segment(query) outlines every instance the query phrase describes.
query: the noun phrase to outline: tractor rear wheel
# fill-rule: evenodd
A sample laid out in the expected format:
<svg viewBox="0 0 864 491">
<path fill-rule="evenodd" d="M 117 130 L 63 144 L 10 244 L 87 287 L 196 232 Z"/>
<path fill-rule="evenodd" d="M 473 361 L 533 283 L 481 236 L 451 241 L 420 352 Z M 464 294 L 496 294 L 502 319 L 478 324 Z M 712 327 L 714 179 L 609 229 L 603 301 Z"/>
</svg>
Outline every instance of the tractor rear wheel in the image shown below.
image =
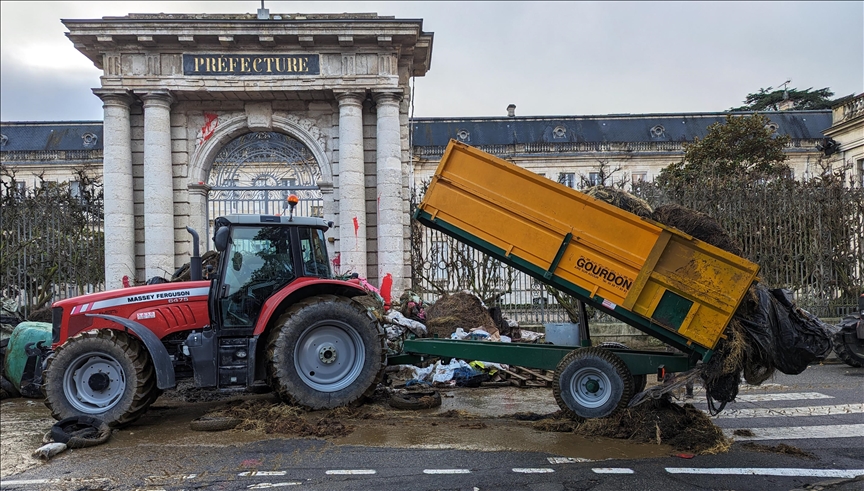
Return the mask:
<svg viewBox="0 0 864 491">
<path fill-rule="evenodd" d="M 582 348 L 570 352 L 558 363 L 553 380 L 553 394 L 558 405 L 565 414 L 574 419 L 606 417 L 625 407 L 633 395 L 633 378 L 623 361 L 612 352 L 599 348 Z"/>
<path fill-rule="evenodd" d="M 269 385 L 287 402 L 313 409 L 328 409 L 355 403 L 372 394 L 382 378 L 386 360 L 384 330 L 372 315 L 361 305 L 348 298 L 331 295 L 320 295 L 303 300 L 290 308 L 276 323 L 268 341 L 269 370 L 268 375 Z"/>
<path fill-rule="evenodd" d="M 89 416 L 99 418 L 113 428 L 130 424 L 141 416 L 160 393 L 156 386 L 155 371 L 148 352 L 139 340 L 120 331 L 109 329 L 82 332 L 56 349 L 54 355 L 48 358 L 45 369 L 43 390 L 46 404 L 55 419 L 61 420 L 76 416 Z"/>
</svg>

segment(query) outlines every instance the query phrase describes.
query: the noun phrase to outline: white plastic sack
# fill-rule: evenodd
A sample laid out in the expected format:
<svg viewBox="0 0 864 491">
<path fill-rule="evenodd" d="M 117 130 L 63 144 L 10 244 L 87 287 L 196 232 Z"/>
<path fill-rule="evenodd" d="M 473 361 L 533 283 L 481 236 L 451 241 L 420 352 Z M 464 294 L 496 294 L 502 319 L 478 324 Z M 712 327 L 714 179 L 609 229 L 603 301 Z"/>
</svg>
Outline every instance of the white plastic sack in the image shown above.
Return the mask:
<svg viewBox="0 0 864 491">
<path fill-rule="evenodd" d="M 391 310 L 385 317 L 386 322 L 388 323 L 406 328 L 416 335 L 416 336 L 423 337 L 427 335 L 427 330 L 425 325 L 417 321 L 406 318 L 399 312 L 395 310 Z"/>
<path fill-rule="evenodd" d="M 432 377 L 432 383 L 442 383 L 447 382 L 453 379 L 455 371 L 460 368 L 466 368 L 470 370 L 472 368 L 464 360 L 452 359 L 450 363 L 446 365 L 441 364 L 441 362 L 436 362 L 434 371 Z"/>
</svg>

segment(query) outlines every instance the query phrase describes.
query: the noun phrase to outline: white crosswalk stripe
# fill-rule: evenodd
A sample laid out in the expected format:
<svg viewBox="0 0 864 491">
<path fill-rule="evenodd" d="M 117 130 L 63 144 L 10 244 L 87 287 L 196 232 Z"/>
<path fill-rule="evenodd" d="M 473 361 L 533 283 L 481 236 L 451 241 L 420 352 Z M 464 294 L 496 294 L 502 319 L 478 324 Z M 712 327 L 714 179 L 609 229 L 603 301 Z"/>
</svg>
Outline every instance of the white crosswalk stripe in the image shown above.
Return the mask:
<svg viewBox="0 0 864 491">
<path fill-rule="evenodd" d="M 724 429 L 723 431 L 725 436 L 739 440 L 784 440 L 807 439 L 846 438 L 857 438 L 864 437 L 864 424 L 843 424 L 839 425 L 826 425 L 756 428 L 747 428 L 754 436 L 743 436 L 733 434 L 737 429 Z"/>
<path fill-rule="evenodd" d="M 807 416 L 821 416 L 864 413 L 864 404 L 839 404 L 841 405 L 819 406 L 809 406 L 774 408 L 756 408 L 734 409 L 726 409 L 715 417 L 721 419 L 738 418 L 790 417 Z"/>
</svg>

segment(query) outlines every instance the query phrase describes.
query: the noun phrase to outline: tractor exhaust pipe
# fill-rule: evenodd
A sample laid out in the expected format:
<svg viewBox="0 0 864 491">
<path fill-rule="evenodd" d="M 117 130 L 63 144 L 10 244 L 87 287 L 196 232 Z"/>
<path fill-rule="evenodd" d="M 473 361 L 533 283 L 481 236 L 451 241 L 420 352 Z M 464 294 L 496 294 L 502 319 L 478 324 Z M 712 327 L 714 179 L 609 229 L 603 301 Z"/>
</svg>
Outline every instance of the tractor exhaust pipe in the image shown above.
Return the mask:
<svg viewBox="0 0 864 491">
<path fill-rule="evenodd" d="M 186 230 L 192 235 L 193 241 L 193 251 L 192 256 L 190 259 L 190 281 L 198 281 L 202 279 L 202 265 L 199 253 L 199 235 L 195 230 L 188 226 L 186 226 Z"/>
</svg>

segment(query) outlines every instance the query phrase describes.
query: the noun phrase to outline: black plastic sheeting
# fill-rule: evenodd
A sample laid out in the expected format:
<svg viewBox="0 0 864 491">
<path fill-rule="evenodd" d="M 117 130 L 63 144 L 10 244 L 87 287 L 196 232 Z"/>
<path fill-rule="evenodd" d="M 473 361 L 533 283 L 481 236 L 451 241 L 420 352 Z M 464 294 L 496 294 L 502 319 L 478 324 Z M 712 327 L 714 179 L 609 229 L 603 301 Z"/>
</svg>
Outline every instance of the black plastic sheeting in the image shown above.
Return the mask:
<svg viewBox="0 0 864 491">
<path fill-rule="evenodd" d="M 784 289 L 769 289 L 761 285 L 756 285 L 755 292 L 759 301 L 758 308 L 746 318 L 738 318 L 750 338 L 751 347 L 759 350 L 759 358 L 762 363 L 770 362 L 773 367 L 785 374 L 794 375 L 803 372 L 810 363 L 824 360 L 832 348 L 831 338 L 833 334 L 831 327 L 811 314 L 799 308 L 792 302 L 791 293 Z"/>
</svg>

